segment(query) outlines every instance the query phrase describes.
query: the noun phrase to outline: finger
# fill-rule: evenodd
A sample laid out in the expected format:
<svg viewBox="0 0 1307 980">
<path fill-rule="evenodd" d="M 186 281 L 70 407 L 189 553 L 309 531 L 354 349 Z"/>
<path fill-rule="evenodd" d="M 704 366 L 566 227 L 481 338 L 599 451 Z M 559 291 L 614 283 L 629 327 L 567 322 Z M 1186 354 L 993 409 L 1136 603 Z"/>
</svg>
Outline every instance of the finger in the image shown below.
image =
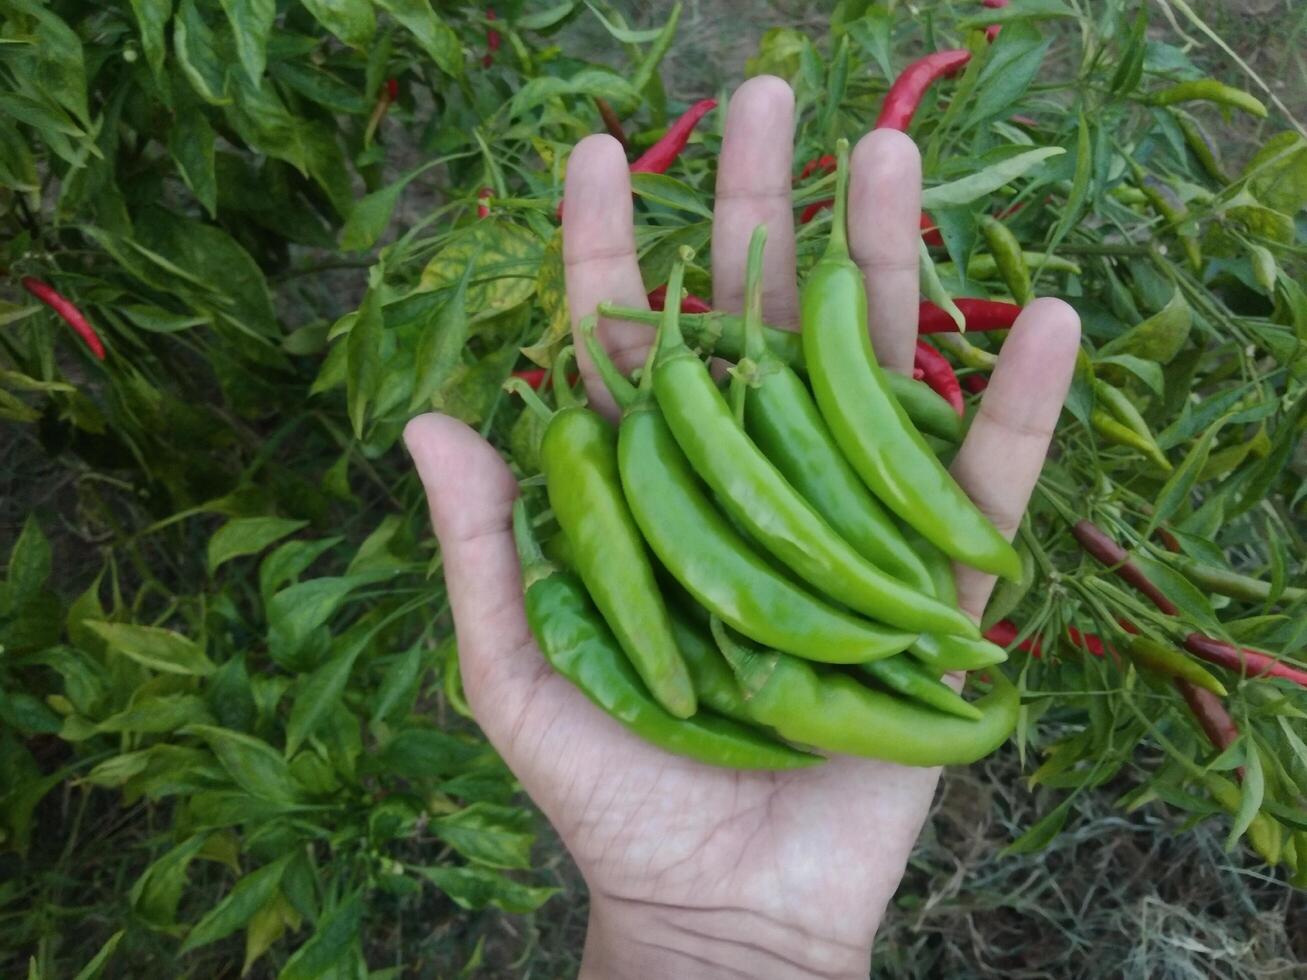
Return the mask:
<svg viewBox="0 0 1307 980">
<path fill-rule="evenodd" d="M 769 234 L 764 261 L 764 309 L 768 322 L 781 326 L 798 327 L 798 294 L 795 273 L 794 221 L 791 200 L 791 177 L 794 116 L 794 95 L 788 84 L 777 77 L 762 75 L 746 81 L 734 92 L 729 104 L 718 173 L 712 240 L 714 306 L 735 312 L 743 309 L 746 259 L 749 241 L 757 225 L 766 224 Z"/>
<path fill-rule="evenodd" d="M 1056 298 L 1037 299 L 1023 310 L 1007 338 L 976 417 L 951 469 L 954 477 L 997 528 L 1009 539 L 1015 535 L 1038 477 L 1073 374 L 1080 334 L 1079 316 L 1069 305 Z M 979 618 L 996 579 L 968 567 L 957 566 L 957 583 L 961 607 Z"/>
<path fill-rule="evenodd" d="M 912 371 L 919 301 L 919 223 L 921 192 L 921 159 L 915 143 L 903 133 L 892 130 L 875 130 L 861 139 L 853 151 L 851 162 L 848 226 L 851 251 L 864 276 L 869 304 L 868 316 L 871 339 L 878 361 L 886 368 L 910 375 Z"/>
<path fill-rule="evenodd" d="M 471 708 L 491 742 L 511 764 L 513 720 L 522 717 L 551 671 L 533 642 L 524 614 L 520 568 L 511 532 L 511 510 L 518 491 L 513 476 L 493 448 L 463 423 L 444 415 L 423 415 L 409 421 L 403 436 L 427 494 L 433 525 L 441 548 L 447 592 L 455 624 L 463 683 Z"/>
<path fill-rule="evenodd" d="M 648 303 L 638 264 L 634 234 L 633 209 L 628 164 L 619 142 L 607 135 L 594 135 L 581 140 L 574 149 L 568 163 L 563 212 L 563 247 L 566 289 L 572 322 L 578 363 L 593 407 L 614 419 L 618 413 L 615 404 L 595 372 L 581 337 L 574 330 L 583 318 L 593 313 L 601 301 L 647 310 Z M 623 372 L 641 365 L 651 337 L 650 330 L 635 324 L 604 321 L 599 326 L 598 337 Z"/>
</svg>

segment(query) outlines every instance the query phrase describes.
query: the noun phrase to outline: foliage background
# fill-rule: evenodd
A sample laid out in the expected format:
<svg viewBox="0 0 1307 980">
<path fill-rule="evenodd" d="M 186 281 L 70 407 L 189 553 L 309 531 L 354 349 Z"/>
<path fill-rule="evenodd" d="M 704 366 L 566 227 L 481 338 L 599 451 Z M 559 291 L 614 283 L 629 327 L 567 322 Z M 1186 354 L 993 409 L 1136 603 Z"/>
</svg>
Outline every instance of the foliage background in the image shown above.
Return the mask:
<svg viewBox="0 0 1307 980">
<path fill-rule="evenodd" d="M 835 5 L 687 3 L 671 43 L 667 13 L 604 7 L 611 30 L 582 6 L 501 5 L 504 40 L 488 65 L 484 13 L 474 6 L 393 0 L 337 4 L 361 19 L 329 22 L 328 3 L 281 2 L 262 46 L 261 3 L 0 0 L 0 218 L 8 273 L 49 278 L 86 308 L 111 348 L 103 365 L 13 287 L 0 305 L 0 405 L 7 420 L 0 504 L 9 565 L 0 599 L 0 827 L 0 968 L 5 974 L 147 976 L 279 975 L 554 976 L 574 971 L 585 923 L 585 892 L 558 846 L 465 715 L 426 511 L 395 437 L 408 414 L 428 404 L 467 417 L 531 472 L 531 422 L 497 392 L 523 346 L 546 364 L 564 317 L 553 212 L 568 147 L 599 126 L 588 93 L 613 98 L 639 146 L 686 102 L 721 91 L 761 66 L 797 78 L 804 112 L 800 160 L 865 124 L 886 83 L 870 47 L 860 47 L 838 113 L 822 113 Z M 1027 785 L 1039 751 L 1078 731 L 1115 731 L 1074 698 L 1093 686 L 1072 657 L 1031 668 L 1027 689 L 1068 693 L 1022 755 L 1015 747 L 968 771 L 951 771 L 879 946 L 874 970 L 885 975 L 1268 976 L 1306 956 L 1307 904 L 1249 852 L 1223 848 L 1230 821 L 1167 780 L 1169 753 L 1138 734 L 1102 786 Z M 1101 83 L 1114 73 L 1139 4 L 1101 4 L 1093 22 L 1037 21 L 1048 44 L 1037 84 L 1015 87 L 998 108 L 1038 115 L 1049 143 L 1075 146 L 1075 85 L 1085 24 L 1102 38 Z M 1301 120 L 1307 12 L 1263 0 L 1195 8 Z M 703 215 L 682 188 L 709 200 L 720 120 L 711 116 L 668 183 L 643 185 L 642 258 L 650 286 L 662 281 L 672 244 L 704 237 Z M 1254 442 L 1259 420 L 1295 445 L 1295 345 L 1233 356 L 1218 319 L 1205 325 L 1195 386 L 1224 391 L 1232 374 L 1253 381 L 1273 411 L 1227 431 L 1222 449 Z M 1220 542 L 1241 569 L 1302 581 L 1301 460 Z M 1136 458 L 1094 445 L 1069 412 L 1058 442 L 1064 458 L 1095 461 L 1054 475 L 1094 489 L 1123 530 L 1147 525 L 1136 506 L 1162 485 Z M 1151 4 L 1152 72 L 1213 73 L 1247 89 L 1249 77 L 1169 4 Z M 969 3 L 898 4 L 887 25 L 894 66 L 925 46 L 955 44 Z M 1246 256 L 1219 238 L 1229 219 L 1205 212 L 1206 242 L 1244 287 L 1218 294 L 1237 330 L 1270 328 L 1282 311 L 1255 295 Z M 1184 155 L 1165 157 L 1163 123 L 1124 94 L 1104 100 L 1133 128 L 1118 131 L 1186 188 L 1211 184 Z M 1266 124 L 1198 109 L 1235 171 L 1290 121 L 1279 111 Z M 972 170 L 997 137 L 980 125 L 943 146 L 935 180 Z M 1274 250 L 1284 276 L 1302 281 L 1303 217 L 1287 237 L 1238 228 Z M 1209 612 L 1252 621 L 1287 652 L 1282 615 L 1237 605 Z M 1120 256 L 1141 317 L 1161 305 L 1132 254 Z M 1045 243 L 1060 213 L 1032 205 L 1021 238 Z M 1213 761 L 1171 700 L 1166 710 L 1188 754 Z M 1278 708 L 1252 694 L 1240 709 L 1301 721 L 1302 698 Z M 1167 800 L 1124 813 L 1115 800 L 1153 783 Z M 1037 850 L 1001 853 L 1052 813 Z M 1074 176 L 1069 168 L 1022 186 L 1027 200 Z M 400 98 L 373 127 L 380 92 L 393 76 Z M 1080 575 L 1078 555 L 1054 539 L 1053 564 Z M 1105 289 L 1092 272 L 1081 282 L 1047 281 L 1050 291 Z M 1138 394 L 1159 431 L 1178 415 Z M 1129 231 L 1148 227 L 1149 215 L 1111 213 Z M 1204 431 L 1193 425 L 1172 456 L 1179 463 Z M 492 187 L 490 219 L 476 220 L 479 188 Z M 943 108 L 930 102 L 917 131 L 932 132 Z M 1245 449 L 1226 482 L 1258 465 Z M 1129 324 L 1104 320 L 1092 344 Z"/>
</svg>

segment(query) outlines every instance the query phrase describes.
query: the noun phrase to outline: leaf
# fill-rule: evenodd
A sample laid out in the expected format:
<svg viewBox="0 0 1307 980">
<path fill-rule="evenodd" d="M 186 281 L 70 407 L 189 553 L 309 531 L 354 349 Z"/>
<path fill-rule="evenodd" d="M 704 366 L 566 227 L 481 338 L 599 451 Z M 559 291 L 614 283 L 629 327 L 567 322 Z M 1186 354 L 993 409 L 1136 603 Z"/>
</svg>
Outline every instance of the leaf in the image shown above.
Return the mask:
<svg viewBox="0 0 1307 980">
<path fill-rule="evenodd" d="M 29 512 L 23 524 L 23 528 L 12 548 L 6 573 L 6 582 L 9 599 L 15 606 L 40 592 L 50 575 L 52 566 L 52 554 L 51 547 L 34 514 Z"/>
<path fill-rule="evenodd" d="M 340 244 L 342 248 L 351 251 L 364 251 L 375 245 L 385 231 L 400 195 L 412 180 L 432 167 L 435 163 L 428 163 L 414 169 L 390 185 L 373 192 L 354 203 L 341 234 Z"/>
<path fill-rule="evenodd" d="M 398 733 L 367 760 L 378 772 L 409 778 L 431 778 L 454 774 L 465 770 L 473 760 L 485 754 L 485 747 L 471 744 L 444 732 L 419 728 L 406 728 Z"/>
<path fill-rule="evenodd" d="M 1192 311 L 1177 287 L 1168 303 L 1160 311 L 1102 346 L 1099 351 L 1100 357 L 1121 354 L 1129 354 L 1145 360 L 1165 364 L 1174 358 L 1187 342 L 1192 325 Z"/>
<path fill-rule="evenodd" d="M 96 980 L 100 975 L 104 967 L 113 954 L 125 934 L 125 930 L 120 930 L 108 938 L 96 954 L 76 975 L 74 980 Z"/>
<path fill-rule="evenodd" d="M 516 118 L 529 110 L 556 98 L 576 95 L 606 98 L 619 113 L 634 109 L 640 102 L 639 92 L 625 78 L 611 71 L 597 68 L 586 68 L 566 78 L 555 76 L 539 76 L 530 80 L 520 88 L 509 103 L 506 110 L 510 118 Z"/>
<path fill-rule="evenodd" d="M 207 913 L 190 931 L 180 950 L 182 955 L 192 950 L 224 938 L 243 927 L 277 890 L 282 875 L 294 854 L 290 853 L 241 878 L 224 899 Z"/>
<path fill-rule="evenodd" d="M 347 643 L 325 663 L 303 679 L 300 689 L 293 702 L 286 730 L 286 756 L 293 755 L 304 740 L 313 734 L 322 721 L 340 700 L 358 655 L 365 649 L 373 634 L 371 630 L 360 639 Z"/>
<path fill-rule="evenodd" d="M 187 871 L 190 863 L 208 839 L 209 834 L 201 833 L 190 837 L 151 863 L 131 888 L 128 896 L 133 910 L 146 922 L 156 928 L 169 928 L 175 924 L 178 903 L 187 880 Z"/>
<path fill-rule="evenodd" d="M 1070 813 L 1071 805 L 1075 798 L 1074 794 L 1069 796 L 1051 812 L 1037 822 L 1000 852 L 1005 856 L 1034 853 L 1044 849 L 1060 832 Z"/>
<path fill-rule="evenodd" d="M 195 0 L 180 0 L 173 26 L 174 52 L 182 69 L 193 90 L 203 99 L 213 105 L 226 105 L 231 101 L 227 94 L 227 70 L 219 55 L 215 36 L 196 7 Z"/>
<path fill-rule="evenodd" d="M 157 696 L 136 697 L 130 706 L 98 723 L 94 728 L 101 733 L 126 733 L 159 734 L 171 732 L 189 724 L 201 724 L 213 722 L 204 700 L 194 694 L 170 694 Z"/>
<path fill-rule="evenodd" d="M 1075 169 L 1072 185 L 1067 201 L 1053 234 L 1052 242 L 1060 242 L 1079 220 L 1083 208 L 1089 193 L 1090 184 L 1094 170 L 1093 147 L 1089 125 L 1082 106 L 1078 118 Z"/>
<path fill-rule="evenodd" d="M 104 640 L 110 649 L 150 668 L 161 672 L 193 676 L 208 676 L 216 668 L 198 644 L 177 632 L 157 627 L 105 622 L 87 621 L 85 625 Z"/>
<path fill-rule="evenodd" d="M 274 542 L 306 526 L 308 521 L 273 517 L 235 518 L 216 531 L 208 542 L 208 569 L 211 574 L 224 563 L 234 558 L 258 553 Z"/>
<path fill-rule="evenodd" d="M 9 0 L 9 6 L 17 6 L 35 19 L 34 41 L 29 49 L 36 64 L 29 78 L 44 97 L 52 99 L 79 120 L 83 126 L 90 128 L 91 122 L 87 98 L 87 75 L 81 38 L 65 21 L 48 9 L 47 5 L 15 0 Z"/>
<path fill-rule="evenodd" d="M 469 310 L 476 311 L 476 319 L 488 318 L 506 312 L 533 296 L 544 243 L 529 230 L 508 222 L 486 219 L 461 232 L 427 263 L 422 273 L 418 290 L 429 291 L 455 286 L 468 274 L 467 305 Z"/>
<path fill-rule="evenodd" d="M 1271 137 L 1253 157 L 1244 169 L 1242 177 L 1246 179 L 1248 188 L 1260 202 L 1281 213 L 1292 215 L 1307 206 L 1307 139 L 1291 129 Z"/>
<path fill-rule="evenodd" d="M 192 725 L 185 730 L 204 739 L 235 783 L 253 797 L 276 804 L 291 804 L 295 802 L 291 773 L 283 757 L 264 741 L 244 734 L 209 725 Z"/>
<path fill-rule="evenodd" d="M 302 0 L 304 5 L 319 23 L 343 42 L 354 47 L 362 47 L 373 39 L 376 29 L 376 21 L 372 0 Z"/>
<path fill-rule="evenodd" d="M 305 135 L 309 125 L 291 113 L 269 80 L 261 79 L 259 84 L 253 84 L 243 72 L 229 75 L 235 97 L 225 109 L 226 121 L 246 143 L 255 150 L 288 163 L 301 173 L 307 173 L 309 153 Z"/>
<path fill-rule="evenodd" d="M 287 925 L 297 928 L 301 918 L 289 903 L 280 889 L 251 918 L 246 928 L 245 954 L 241 974 L 247 975 L 251 967 L 278 940 L 284 935 Z"/>
<path fill-rule="evenodd" d="M 385 720 L 400 707 L 404 706 L 411 710 L 412 701 L 423 666 L 423 651 L 421 645 L 415 644 L 406 651 L 397 655 L 383 675 L 380 687 L 372 704 L 371 719 L 374 725 Z"/>
<path fill-rule="evenodd" d="M 419 338 L 414 365 L 415 374 L 413 390 L 409 405 L 410 413 L 428 405 L 432 398 L 445 384 L 458 364 L 469 335 L 467 288 L 476 260 L 475 256 L 466 266 L 456 288 L 434 319 L 422 332 Z"/>
<path fill-rule="evenodd" d="M 355 890 L 346 897 L 319 922 L 313 936 L 292 955 L 278 975 L 278 980 L 318 980 L 342 959 L 359 938 L 363 909 L 362 890 Z"/>
<path fill-rule="evenodd" d="M 463 73 L 463 59 L 462 48 L 457 35 L 436 13 L 428 0 L 374 0 L 376 5 L 387 11 L 409 31 L 440 70 L 451 76 L 460 77 Z"/>
<path fill-rule="evenodd" d="M 1170 519 L 1188 500 L 1190 494 L 1207 462 L 1214 439 L 1226 422 L 1221 418 L 1206 431 L 1163 485 L 1154 501 L 1154 510 L 1142 538 L 1149 539 L 1160 524 Z"/>
<path fill-rule="evenodd" d="M 1094 363 L 1099 366 L 1106 365 L 1116 365 L 1128 371 L 1145 384 L 1154 394 L 1161 396 L 1164 391 L 1164 376 L 1161 366 L 1156 362 L 1147 360 L 1128 354 L 1119 354 L 1096 358 Z"/>
<path fill-rule="evenodd" d="M 926 189 L 922 195 L 922 209 L 954 207 L 970 203 L 993 192 L 1025 174 L 1044 160 L 1067 152 L 1061 147 L 1044 147 L 1026 151 L 989 166 L 978 172 L 951 182 Z"/>
<path fill-rule="evenodd" d="M 275 0 L 219 0 L 233 31 L 238 56 L 248 76 L 255 85 L 259 84 L 266 66 L 268 41 L 276 14 Z"/>
<path fill-rule="evenodd" d="M 350 420 L 356 438 L 361 438 L 364 429 L 368 404 L 376 396 L 381 380 L 381 349 L 383 338 L 383 320 L 381 306 L 381 292 L 384 281 L 384 266 L 379 263 L 369 270 L 369 284 L 362 305 L 345 341 L 347 402 Z"/>
<path fill-rule="evenodd" d="M 1009 114 L 1037 76 L 1052 40 L 1044 37 L 1032 25 L 1017 23 L 1003 29 L 984 66 L 977 82 L 977 97 L 966 118 L 966 127 L 973 127 L 995 117 Z"/>
<path fill-rule="evenodd" d="M 552 887 L 532 887 L 523 885 L 487 869 L 472 867 L 418 867 L 413 869 L 433 883 L 461 908 L 472 910 L 483 909 L 488 905 L 513 914 L 525 914 L 536 910 L 560 890 Z"/>
<path fill-rule="evenodd" d="M 274 592 L 292 579 L 296 578 L 324 553 L 340 541 L 339 536 L 317 540 L 294 540 L 279 546 L 260 563 L 259 588 L 265 604 L 270 601 Z"/>
<path fill-rule="evenodd" d="M 702 195 L 687 184 L 665 174 L 651 173 L 636 173 L 631 175 L 631 184 L 633 192 L 640 198 L 678 210 L 688 211 L 708 220 L 712 220 L 712 212 L 701 200 Z"/>
<path fill-rule="evenodd" d="M 269 652 L 276 661 L 284 663 L 292 659 L 299 651 L 311 633 L 326 622 L 349 593 L 358 583 L 356 579 L 343 577 L 325 577 L 310 580 L 287 587 L 272 597 L 267 606 Z"/>
<path fill-rule="evenodd" d="M 625 44 L 645 44 L 656 40 L 662 32 L 662 28 L 657 27 L 643 30 L 637 30 L 616 25 L 606 18 L 602 12 L 591 3 L 587 2 L 586 6 L 613 38 Z"/>
<path fill-rule="evenodd" d="M 529 813 L 520 808 L 486 803 L 476 803 L 457 812 L 430 820 L 429 827 L 435 834 L 469 860 L 489 867 L 505 869 L 530 869 L 530 849 L 534 840 Z"/>
<path fill-rule="evenodd" d="M 996 9 L 986 9 L 982 13 L 963 19 L 956 24 L 956 30 L 963 31 L 983 28 L 993 24 L 1004 24 L 1017 21 L 1066 17 L 1076 17 L 1075 11 L 1070 8 L 1061 0 L 1012 0 L 1009 5 Z"/>
<path fill-rule="evenodd" d="M 1249 741 L 1247 746 L 1240 802 L 1225 843 L 1225 849 L 1228 853 L 1233 850 L 1238 841 L 1249 828 L 1261 808 L 1265 790 L 1265 778 L 1259 751 L 1254 743 Z"/>
<path fill-rule="evenodd" d="M 215 134 L 203 112 L 196 108 L 178 114 L 169 132 L 168 141 L 169 150 L 186 184 L 211 217 L 216 216 L 218 194 L 214 152 Z"/>
<path fill-rule="evenodd" d="M 164 61 L 166 54 L 165 27 L 172 16 L 172 0 L 131 0 L 131 5 L 139 27 L 142 46 L 148 64 L 156 80 L 162 85 Z"/>
</svg>

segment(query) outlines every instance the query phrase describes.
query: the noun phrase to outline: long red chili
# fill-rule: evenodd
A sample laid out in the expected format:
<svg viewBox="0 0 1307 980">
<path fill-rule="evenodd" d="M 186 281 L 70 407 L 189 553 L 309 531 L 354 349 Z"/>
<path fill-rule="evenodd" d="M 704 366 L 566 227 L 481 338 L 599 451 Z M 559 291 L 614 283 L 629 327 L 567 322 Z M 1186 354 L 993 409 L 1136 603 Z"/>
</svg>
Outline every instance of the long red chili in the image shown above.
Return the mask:
<svg viewBox="0 0 1307 980">
<path fill-rule="evenodd" d="M 986 40 L 992 43 L 998 36 L 1002 26 L 998 24 L 992 24 L 985 29 Z M 982 5 L 987 8 L 994 9 L 999 9 L 1008 5 L 1009 0 L 982 0 Z"/>
<path fill-rule="evenodd" d="M 1237 739 L 1239 731 L 1237 726 L 1226 709 L 1220 696 L 1197 686 L 1183 679 L 1177 679 L 1175 683 L 1191 711 L 1211 743 L 1222 752 Z M 1242 779 L 1242 768 L 1238 772 Z"/>
<path fill-rule="evenodd" d="M 477 216 L 479 220 L 489 217 L 490 211 L 489 206 L 483 202 L 490 198 L 493 193 L 492 189 L 488 187 L 482 187 L 478 192 Z"/>
<path fill-rule="evenodd" d="M 825 199 L 811 204 L 806 207 L 802 213 L 800 219 L 800 224 L 806 224 L 813 220 L 821 211 L 832 206 L 834 199 Z"/>
<path fill-rule="evenodd" d="M 482 58 L 483 67 L 490 67 L 493 62 L 495 54 L 501 46 L 501 34 L 493 28 L 487 28 L 486 41 L 487 49 Z M 497 19 L 494 9 L 487 8 L 485 16 L 487 21 L 493 21 Z"/>
<path fill-rule="evenodd" d="M 525 381 L 528 386 L 534 389 L 539 389 L 548 375 L 548 371 L 543 368 L 532 368 L 512 372 L 512 376 Z M 577 382 L 579 375 L 571 372 L 568 376 L 568 383 L 573 385 Z"/>
<path fill-rule="evenodd" d="M 1120 577 L 1148 597 L 1158 609 L 1167 615 L 1176 615 L 1179 609 L 1146 576 L 1130 559 L 1129 553 L 1101 529 L 1090 521 L 1081 519 L 1072 528 L 1073 536 L 1085 551 Z"/>
<path fill-rule="evenodd" d="M 595 97 L 595 103 L 607 131 L 614 138 L 622 145 L 624 151 L 628 150 L 628 142 L 620 118 L 610 103 L 601 97 Z"/>
<path fill-rule="evenodd" d="M 955 299 L 955 303 L 964 316 L 967 332 L 1000 330 L 1012 327 L 1022 308 L 1016 304 L 979 298 L 960 297 Z M 952 333 L 958 329 L 949 313 L 930 301 L 921 301 L 919 307 L 918 330 L 919 334 Z"/>
<path fill-rule="evenodd" d="M 1278 677 L 1307 688 L 1307 672 L 1292 667 L 1265 653 L 1247 648 L 1241 648 L 1193 631 L 1184 639 L 1184 647 L 1198 658 L 1248 677 Z"/>
<path fill-rule="evenodd" d="M 683 296 L 681 303 L 681 313 L 700 314 L 712 312 L 712 308 L 708 302 L 700 297 L 688 293 Z M 666 285 L 662 285 L 649 292 L 647 298 L 652 311 L 661 311 L 665 308 L 667 289 Z"/>
<path fill-rule="evenodd" d="M 836 157 L 828 154 L 808 161 L 802 169 L 797 180 L 802 181 L 815 172 L 830 173 L 835 172 L 837 165 Z"/>
<path fill-rule="evenodd" d="M 716 99 L 704 99 L 694 104 L 669 127 L 666 133 L 630 166 L 630 173 L 664 173 L 685 147 L 694 128 L 703 117 L 717 106 Z"/>
<path fill-rule="evenodd" d="M 919 220 L 923 241 L 929 246 L 934 247 L 943 247 L 945 243 L 941 233 L 931 216 L 923 211 Z"/>
<path fill-rule="evenodd" d="M 916 343 L 916 349 L 914 357 L 914 368 L 922 371 L 922 380 L 938 394 L 946 400 L 959 416 L 963 416 L 965 408 L 963 396 L 957 376 L 948 360 L 934 347 L 929 343 L 919 339 Z"/>
<path fill-rule="evenodd" d="M 874 128 L 886 128 L 906 131 L 927 90 L 936 80 L 959 72 L 970 60 L 971 52 L 965 49 L 951 49 L 932 53 L 909 64 L 891 84 Z"/>
<path fill-rule="evenodd" d="M 83 340 L 97 359 L 104 360 L 106 356 L 104 345 L 95 330 L 77 306 L 48 284 L 31 276 L 22 277 L 21 284 L 26 291 L 49 308 L 68 324 Z"/>
</svg>

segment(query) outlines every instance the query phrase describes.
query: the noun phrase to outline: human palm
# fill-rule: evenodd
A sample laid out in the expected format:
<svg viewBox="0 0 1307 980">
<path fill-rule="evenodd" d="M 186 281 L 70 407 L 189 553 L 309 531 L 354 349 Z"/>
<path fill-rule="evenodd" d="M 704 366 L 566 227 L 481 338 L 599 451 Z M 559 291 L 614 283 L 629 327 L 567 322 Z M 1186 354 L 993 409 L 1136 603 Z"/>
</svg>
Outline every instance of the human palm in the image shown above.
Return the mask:
<svg viewBox="0 0 1307 980">
<path fill-rule="evenodd" d="M 428 414 L 412 421 L 404 434 L 428 494 L 454 616 L 466 695 L 482 728 L 563 839 L 591 890 L 591 918 L 583 975 L 865 976 L 870 943 L 926 815 L 939 772 L 839 756 L 818 767 L 781 773 L 731 772 L 672 756 L 626 732 L 547 665 L 528 632 L 509 519 L 517 484 L 497 453 L 469 428 L 448 417 Z M 1007 534 L 1015 532 L 1038 474 L 1071 376 L 1080 332 L 1075 312 L 1055 299 L 1030 303 L 1011 332 L 952 473 L 985 513 Z M 769 323 L 796 326 L 798 305 L 791 204 L 793 95 L 784 81 L 761 76 L 742 85 L 731 100 L 719 168 L 712 248 L 715 307 L 739 310 L 743 304 L 745 253 L 754 226 L 769 226 L 764 306 Z M 914 144 L 899 132 L 874 132 L 853 153 L 848 224 L 853 254 L 866 275 L 873 346 L 888 369 L 911 371 L 917 310 L 920 161 Z M 647 302 L 636 259 L 628 169 L 617 142 L 600 135 L 582 140 L 570 158 L 565 195 L 564 246 L 569 304 L 575 323 L 603 301 L 638 307 Z M 643 361 L 651 335 L 646 327 L 603 322 L 599 335 L 619 366 L 629 370 Z M 962 607 L 978 618 L 993 584 L 992 577 L 958 568 Z M 582 351 L 580 364 L 593 406 L 615 418 L 615 409 Z"/>
</svg>

